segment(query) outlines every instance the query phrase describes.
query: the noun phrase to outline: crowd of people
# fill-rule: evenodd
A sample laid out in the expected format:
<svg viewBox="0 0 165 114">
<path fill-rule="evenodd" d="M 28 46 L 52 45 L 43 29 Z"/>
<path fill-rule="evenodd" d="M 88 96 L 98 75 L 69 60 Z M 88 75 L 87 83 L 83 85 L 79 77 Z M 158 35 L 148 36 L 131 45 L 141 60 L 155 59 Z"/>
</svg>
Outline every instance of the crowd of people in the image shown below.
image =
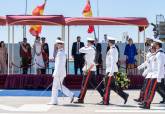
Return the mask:
<svg viewBox="0 0 165 114">
<path fill-rule="evenodd" d="M 46 70 L 49 65 L 49 47 L 47 43 L 44 41 L 46 40 L 45 37 L 39 38 L 41 37 L 36 37 L 33 47 L 33 48 L 30 45 L 27 41 L 27 38 L 23 38 L 23 40 L 24 41 L 20 42 L 20 50 L 21 64 L 22 72 L 23 74 L 27 74 L 28 73 L 28 69 L 32 66 L 34 65 L 36 75 L 37 74 L 46 74 Z M 33 52 L 34 58 L 32 59 L 32 48 L 33 50 Z M 32 61 L 33 59 L 33 62 L 32 63 Z M 33 63 L 34 63 L 35 64 L 31 64 Z M 40 40 L 41 38 L 41 42 Z"/>
<path fill-rule="evenodd" d="M 106 54 L 106 74 L 103 78 L 103 82 L 102 80 L 99 85 L 96 81 L 96 67 L 98 63 L 96 61 L 96 57 L 97 53 L 95 43 L 95 39 L 93 38 L 87 38 L 87 46 L 84 46 L 80 47 L 80 44 L 84 45 L 84 44 L 80 42 L 80 37 L 77 37 L 77 42 L 73 44 L 73 50 L 75 50 L 76 54 L 72 53 L 75 59 L 80 59 L 75 57 L 77 56 L 81 56 L 78 54 L 82 53 L 84 57 L 85 58 L 82 58 L 84 62 L 84 64 L 82 68 L 83 76 L 82 86 L 81 87 L 80 94 L 78 97 L 77 101 L 74 101 L 74 99 L 75 95 L 68 89 L 63 85 L 63 81 L 66 76 L 65 68 L 66 60 L 66 55 L 64 49 L 64 41 L 60 40 L 57 40 L 56 43 L 58 51 L 55 60 L 55 66 L 56 68 L 53 74 L 54 80 L 53 78 L 53 83 L 51 100 L 49 104 L 53 105 L 57 105 L 58 103 L 58 90 L 61 90 L 65 95 L 70 97 L 71 101 L 69 102 L 80 103 L 84 103 L 84 100 L 88 87 L 89 84 L 93 87 L 98 91 L 102 99 L 102 101 L 97 104 L 104 105 L 109 105 L 110 97 L 110 91 L 112 90 L 118 94 L 124 100 L 124 104 L 126 104 L 128 100 L 129 94 L 125 92 L 124 92 L 122 88 L 116 84 L 116 75 L 119 70 L 118 67 L 119 52 L 115 44 L 115 39 L 111 37 L 107 37 L 108 45 L 109 49 Z M 144 84 L 142 89 L 141 90 L 140 95 L 138 99 L 133 99 L 138 102 L 139 102 L 140 108 L 149 109 L 153 99 L 156 91 L 160 94 L 163 99 L 164 100 L 159 103 L 165 103 L 165 87 L 164 83 L 165 75 L 165 53 L 163 49 L 162 48 L 162 43 L 159 39 L 154 39 L 152 44 L 148 45 L 150 46 L 149 51 L 146 56 L 147 56 L 147 59 L 142 65 L 138 66 L 138 70 L 145 68 L 143 75 L 145 78 Z M 135 49 L 136 49 L 131 40 L 129 40 L 129 44 L 126 47 L 125 55 L 126 54 L 127 55 L 127 59 L 131 58 L 132 59 L 127 61 L 130 63 L 130 67 L 132 67 L 132 64 L 135 62 L 134 57 L 137 53 Z M 81 68 L 76 62 L 75 61 L 75 65 Z M 132 54 L 127 54 L 131 50 Z M 78 50 L 74 49 L 76 48 L 80 50 Z"/>
<path fill-rule="evenodd" d="M 97 54 L 95 59 L 96 65 L 96 71 L 97 75 L 104 74 L 104 69 L 106 57 L 106 54 L 110 48 L 109 49 L 108 43 L 107 36 L 105 33 L 104 37 L 104 41 L 101 43 L 99 43 L 97 38 L 95 38 L 94 43 L 96 54 Z M 78 67 L 80 70 L 80 75 L 84 74 L 83 73 L 82 69 L 85 63 L 84 58 L 84 53 L 80 53 L 79 50 L 82 47 L 84 47 L 84 42 L 81 42 L 81 37 L 79 36 L 77 36 L 77 41 L 73 43 L 72 48 L 72 57 L 74 60 L 74 71 L 76 76 L 78 73 Z M 128 42 L 125 47 L 124 54 L 126 57 L 126 72 L 129 72 L 130 69 L 133 69 L 137 67 L 136 56 L 138 55 L 136 47 L 134 43 L 133 42 L 132 38 L 129 38 L 127 42 Z M 120 66 L 120 54 L 121 56 L 120 50 L 117 44 L 115 44 L 116 49 L 117 47 L 118 55 L 118 57 L 119 59 L 117 64 L 119 68 Z M 104 46 L 104 49 L 101 47 Z"/>
<path fill-rule="evenodd" d="M 47 69 L 49 69 L 49 46 L 47 42 L 46 44 L 46 38 L 44 37 L 36 37 L 35 41 L 33 46 L 32 46 L 27 42 L 27 38 L 23 38 L 23 41 L 19 43 L 20 47 L 20 57 L 21 59 L 20 66 L 22 74 L 28 74 L 28 70 L 30 70 L 31 73 L 31 69 L 34 65 L 35 70 L 35 74 L 46 74 Z M 95 59 L 96 65 L 96 71 L 97 75 L 104 74 L 105 70 L 105 62 L 106 54 L 109 50 L 107 36 L 105 33 L 104 37 L 104 41 L 101 43 L 100 44 L 98 40 L 96 37 L 94 43 L 96 54 L 97 54 Z M 83 47 L 84 47 L 84 42 L 81 42 L 81 37 L 79 36 L 77 36 L 77 41 L 73 43 L 71 51 L 71 55 L 74 61 L 74 74 L 79 76 L 78 69 L 80 69 L 80 75 L 83 75 L 83 73 L 82 69 L 85 63 L 85 54 L 80 52 L 79 49 Z M 133 39 L 129 38 L 128 43 L 125 48 L 124 55 L 126 55 L 126 70 L 137 67 L 136 66 L 136 61 L 135 56 L 137 55 L 137 51 L 136 47 L 133 43 Z M 7 50 L 5 46 L 3 41 L 1 42 L 0 53 L 2 53 L 0 56 L 2 58 L 0 64 L 0 73 L 4 74 L 7 73 L 7 60 L 5 60 L 6 62 L 3 61 L 3 59 L 7 59 Z M 54 44 L 54 49 L 53 53 L 54 61 L 57 53 L 57 44 Z M 118 56 L 119 59 L 120 57 L 120 51 L 119 47 L 115 44 L 116 47 L 119 53 Z M 118 60 L 118 67 L 120 66 L 120 62 Z M 60 36 L 56 39 L 61 40 Z M 104 49 L 101 47 L 103 46 L 102 44 L 104 44 Z"/>
</svg>

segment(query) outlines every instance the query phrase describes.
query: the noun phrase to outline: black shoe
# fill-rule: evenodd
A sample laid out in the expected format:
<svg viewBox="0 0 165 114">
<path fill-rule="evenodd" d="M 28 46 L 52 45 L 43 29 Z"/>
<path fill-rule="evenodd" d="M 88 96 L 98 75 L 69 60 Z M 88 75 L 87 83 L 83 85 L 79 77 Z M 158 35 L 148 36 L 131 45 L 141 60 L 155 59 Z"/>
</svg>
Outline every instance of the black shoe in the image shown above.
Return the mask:
<svg viewBox="0 0 165 114">
<path fill-rule="evenodd" d="M 160 104 L 165 104 L 165 100 L 164 98 L 161 102 L 160 100 Z"/>
<path fill-rule="evenodd" d="M 138 106 L 141 108 L 146 109 L 150 109 L 150 105 L 147 106 L 145 102 L 144 105 Z"/>
<path fill-rule="evenodd" d="M 72 103 L 79 104 L 83 104 L 85 102 L 83 100 L 77 99 L 79 100 Z"/>
<path fill-rule="evenodd" d="M 141 102 L 140 99 L 134 99 L 134 101 L 139 102 Z"/>
<path fill-rule="evenodd" d="M 127 94 L 125 98 L 124 99 L 124 104 L 126 104 L 128 100 L 129 95 Z"/>
</svg>

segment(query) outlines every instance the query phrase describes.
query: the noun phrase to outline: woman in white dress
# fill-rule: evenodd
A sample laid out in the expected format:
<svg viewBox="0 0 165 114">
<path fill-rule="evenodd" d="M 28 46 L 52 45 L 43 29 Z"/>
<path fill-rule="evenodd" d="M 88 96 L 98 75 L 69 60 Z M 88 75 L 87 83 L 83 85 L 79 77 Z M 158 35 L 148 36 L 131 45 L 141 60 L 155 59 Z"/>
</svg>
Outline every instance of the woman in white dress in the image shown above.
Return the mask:
<svg viewBox="0 0 165 114">
<path fill-rule="evenodd" d="M 35 74 L 38 73 L 36 74 L 41 74 L 41 69 L 45 67 L 45 66 L 42 55 L 42 46 L 40 45 L 42 45 L 40 41 L 40 37 L 37 37 L 34 43 L 34 56 L 35 70 Z"/>
</svg>

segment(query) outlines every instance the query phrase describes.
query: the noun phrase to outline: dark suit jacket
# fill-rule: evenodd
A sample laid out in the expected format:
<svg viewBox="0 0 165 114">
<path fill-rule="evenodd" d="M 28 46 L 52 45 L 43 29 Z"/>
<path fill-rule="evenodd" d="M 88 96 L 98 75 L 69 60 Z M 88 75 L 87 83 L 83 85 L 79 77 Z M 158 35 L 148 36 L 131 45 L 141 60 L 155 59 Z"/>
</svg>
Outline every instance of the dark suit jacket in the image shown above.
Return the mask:
<svg viewBox="0 0 165 114">
<path fill-rule="evenodd" d="M 95 44 L 96 49 L 95 62 L 98 64 L 102 64 L 102 56 L 101 52 L 102 48 L 100 43 L 96 43 L 98 44 Z"/>
<path fill-rule="evenodd" d="M 76 55 L 77 49 L 77 42 L 74 42 L 72 46 L 72 56 L 76 56 L 77 54 Z M 80 48 L 84 47 L 84 43 L 82 42 L 80 42 Z M 83 55 L 85 54 L 80 53 L 80 55 L 84 56 Z"/>
</svg>

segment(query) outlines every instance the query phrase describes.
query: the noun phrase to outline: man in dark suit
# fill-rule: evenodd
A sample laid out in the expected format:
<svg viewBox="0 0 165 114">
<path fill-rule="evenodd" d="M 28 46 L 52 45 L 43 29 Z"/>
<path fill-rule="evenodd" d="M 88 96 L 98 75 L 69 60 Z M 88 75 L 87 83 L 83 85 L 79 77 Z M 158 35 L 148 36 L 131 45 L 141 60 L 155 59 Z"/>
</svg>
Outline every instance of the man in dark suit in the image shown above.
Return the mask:
<svg viewBox="0 0 165 114">
<path fill-rule="evenodd" d="M 77 42 L 74 42 L 72 46 L 72 56 L 74 60 L 74 65 L 75 75 L 77 75 L 77 71 L 79 67 L 80 69 L 81 76 L 83 74 L 82 67 L 83 69 L 84 61 L 84 54 L 80 53 L 79 50 L 81 47 L 84 47 L 84 43 L 80 41 L 81 39 L 81 37 L 79 36 L 77 36 Z"/>
<path fill-rule="evenodd" d="M 96 67 L 97 75 L 100 75 L 100 71 L 99 73 L 100 68 L 102 68 L 102 56 L 101 52 L 102 48 L 100 43 L 98 43 L 98 39 L 95 39 L 96 55 L 95 60 L 95 62 L 97 66 Z"/>
<path fill-rule="evenodd" d="M 45 66 L 46 67 L 41 69 L 41 74 L 46 74 L 46 68 L 48 68 L 49 64 L 49 47 L 47 43 L 45 41 L 45 37 L 43 37 L 41 38 L 42 42 L 42 54 Z"/>
</svg>

